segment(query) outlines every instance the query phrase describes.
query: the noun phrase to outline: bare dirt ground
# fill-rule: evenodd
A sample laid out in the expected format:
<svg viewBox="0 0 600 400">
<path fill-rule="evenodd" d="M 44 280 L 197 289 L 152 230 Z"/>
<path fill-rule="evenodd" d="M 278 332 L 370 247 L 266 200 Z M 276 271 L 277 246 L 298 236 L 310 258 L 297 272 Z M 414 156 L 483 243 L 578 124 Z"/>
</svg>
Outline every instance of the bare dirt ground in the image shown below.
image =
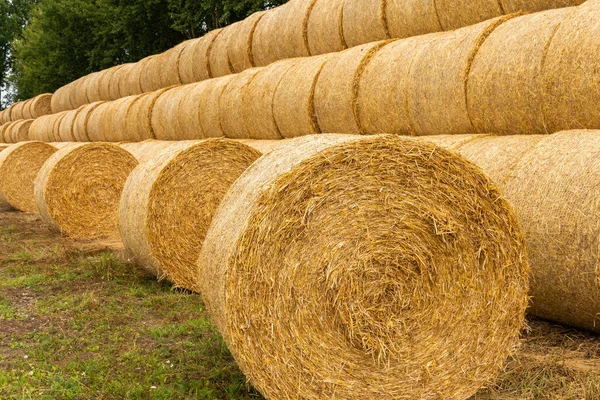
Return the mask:
<svg viewBox="0 0 600 400">
<path fill-rule="evenodd" d="M 49 230 L 37 216 L 0 210 L 0 399 L 42 399 L 130 398 L 135 399 L 261 399 L 260 395 L 248 385 L 205 312 L 199 295 L 171 290 L 168 284 L 156 282 L 154 278 L 126 261 L 120 243 L 105 241 L 73 241 Z M 520 352 L 510 359 L 496 381 L 480 391 L 473 399 L 600 399 L 600 337 L 542 321 L 530 320 L 524 333 Z"/>
</svg>

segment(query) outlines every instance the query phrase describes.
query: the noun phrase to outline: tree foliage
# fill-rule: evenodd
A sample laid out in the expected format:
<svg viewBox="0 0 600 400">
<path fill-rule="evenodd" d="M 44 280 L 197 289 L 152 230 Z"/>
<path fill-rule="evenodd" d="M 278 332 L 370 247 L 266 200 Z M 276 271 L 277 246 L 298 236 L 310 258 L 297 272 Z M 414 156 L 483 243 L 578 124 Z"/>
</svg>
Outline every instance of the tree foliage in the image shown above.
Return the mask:
<svg viewBox="0 0 600 400">
<path fill-rule="evenodd" d="M 0 0 L 0 14 L 5 15 L 3 7 L 18 9 L 20 17 L 7 17 L 12 21 L 6 24 L 1 20 L 0 40 L 1 62 L 10 64 L 0 79 L 6 79 L 6 73 L 12 69 L 9 79 L 17 90 L 16 99 L 25 99 L 44 92 L 51 92 L 63 85 L 89 73 L 123 63 L 137 61 L 148 55 L 161 52 L 188 38 L 198 37 L 213 29 L 224 26 L 245 18 L 253 12 L 279 5 L 288 0 L 51 0 Z"/>
</svg>

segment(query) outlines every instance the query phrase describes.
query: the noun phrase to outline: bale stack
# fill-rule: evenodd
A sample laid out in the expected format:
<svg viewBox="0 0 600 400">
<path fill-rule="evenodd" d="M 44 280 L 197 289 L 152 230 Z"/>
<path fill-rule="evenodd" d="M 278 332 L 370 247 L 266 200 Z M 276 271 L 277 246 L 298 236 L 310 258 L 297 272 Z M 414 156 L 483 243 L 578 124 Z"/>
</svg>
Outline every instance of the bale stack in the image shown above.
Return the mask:
<svg viewBox="0 0 600 400">
<path fill-rule="evenodd" d="M 529 136 L 484 137 L 474 136 L 473 140 L 451 145 L 443 138 L 431 137 L 427 139 L 456 151 L 477 165 L 503 189 L 504 195 L 517 212 L 526 239 L 528 255 L 531 265 L 531 292 L 532 300 L 529 312 L 535 316 L 600 333 L 600 273 L 598 267 L 600 260 L 597 243 L 600 232 L 600 222 L 598 204 L 600 181 L 600 164 L 597 156 L 600 151 L 600 131 L 567 131 L 548 136 L 535 135 Z"/>
<path fill-rule="evenodd" d="M 138 163 L 130 153 L 114 144 L 102 143 L 92 143 L 88 144 L 74 144 L 61 149 L 57 152 L 44 164 L 35 181 L 35 199 L 42 219 L 54 229 L 74 238 L 87 239 L 102 237 L 118 237 L 118 212 L 120 197 L 127 178 Z"/>
<path fill-rule="evenodd" d="M 386 10 L 387 0 L 364 0 L 360 1 L 346 0 L 343 6 L 342 28 L 345 42 L 348 47 L 354 47 L 362 44 L 389 39 L 390 36 L 386 18 Z"/>
<path fill-rule="evenodd" d="M 73 136 L 75 137 L 75 141 L 80 142 L 90 142 L 91 140 L 88 134 L 88 123 L 90 116 L 97 107 L 98 107 L 105 102 L 99 101 L 83 106 L 80 110 L 75 117 L 72 129 Z"/>
<path fill-rule="evenodd" d="M 53 95 L 48 93 L 44 93 L 35 97 L 30 100 L 29 109 L 30 118 L 35 119 L 44 115 L 51 114 L 52 112 L 51 104 Z"/>
<path fill-rule="evenodd" d="M 246 121 L 244 121 L 243 104 L 243 94 L 246 87 L 259 72 L 263 70 L 262 68 L 253 68 L 233 76 L 222 90 L 218 98 L 216 98 L 218 106 L 218 119 L 220 128 L 224 137 L 242 139 L 249 138 L 249 133 Z M 215 107 L 212 103 L 210 107 Z M 206 112 L 201 109 L 201 113 Z M 218 135 L 219 132 L 214 132 Z"/>
<path fill-rule="evenodd" d="M 197 261 L 200 249 L 217 207 L 231 184 L 262 154 L 248 145 L 225 139 L 209 139 L 204 141 L 158 142 L 137 145 L 145 147 L 143 152 L 151 151 L 153 156 L 140 165 L 130 176 L 124 189 L 120 209 L 120 233 L 126 249 L 136 263 L 142 266 L 161 279 L 167 279 L 176 286 L 197 292 L 198 274 Z M 127 146 L 136 152 L 134 144 Z"/>
<path fill-rule="evenodd" d="M 250 68 L 256 67 L 253 54 L 253 38 L 256 27 L 266 12 L 258 12 L 237 23 L 232 25 L 233 32 L 229 40 L 228 53 L 229 61 L 233 70 L 233 72 L 238 73 Z"/>
<path fill-rule="evenodd" d="M 306 33 L 310 55 L 318 55 L 327 53 L 340 52 L 348 47 L 345 40 L 343 29 L 343 18 L 344 0 L 316 0 L 308 19 L 306 26 Z"/>
<path fill-rule="evenodd" d="M 179 64 L 179 75 L 183 84 L 196 82 L 208 79 L 212 77 L 209 60 L 210 53 L 215 40 L 220 34 L 222 30 L 221 29 L 210 32 L 200 38 L 191 40 L 188 46 L 183 50 Z"/>
<path fill-rule="evenodd" d="M 527 303 L 528 271 L 523 240 L 516 218 L 496 187 L 472 164 L 433 146 L 391 136 L 359 137 L 335 135 L 320 135 L 294 139 L 258 160 L 232 185 L 214 217 L 199 258 L 199 284 L 208 309 L 242 370 L 251 382 L 266 398 L 321 398 L 358 399 L 391 398 L 468 398 L 496 373 L 517 344 Z"/>
<path fill-rule="evenodd" d="M 12 131 L 12 127 L 20 121 L 12 121 L 2 125 L 0 128 L 0 142 L 5 143 L 11 143 L 11 141 L 10 136 Z"/>
<path fill-rule="evenodd" d="M 185 85 L 174 88 L 163 93 L 158 97 L 152 110 L 151 123 L 154 136 L 157 140 L 173 140 L 196 139 L 202 138 L 202 132 L 198 130 L 191 131 L 182 128 L 184 124 L 179 121 L 181 104 L 183 100 L 189 96 L 189 93 L 193 91 L 193 85 Z M 195 112 L 198 113 L 197 107 L 185 111 L 191 113 Z"/>
<path fill-rule="evenodd" d="M 57 150 L 54 146 L 41 142 L 22 142 L 12 145 L 0 153 L 0 204 L 7 204 L 20 211 L 31 213 L 37 213 L 37 208 L 34 196 L 34 181 L 40 170 L 44 164 Z"/>
<path fill-rule="evenodd" d="M 151 58 L 145 63 L 140 76 L 141 87 L 143 92 L 148 92 L 157 90 L 175 85 L 180 85 L 182 81 L 179 70 L 182 55 L 186 48 L 190 45 L 189 41 L 186 41 L 165 52 Z"/>
<path fill-rule="evenodd" d="M 29 131 L 30 127 L 34 120 L 32 119 L 22 120 L 14 121 L 7 129 L 3 134 L 3 139 L 5 143 L 17 143 L 29 140 Z"/>
</svg>

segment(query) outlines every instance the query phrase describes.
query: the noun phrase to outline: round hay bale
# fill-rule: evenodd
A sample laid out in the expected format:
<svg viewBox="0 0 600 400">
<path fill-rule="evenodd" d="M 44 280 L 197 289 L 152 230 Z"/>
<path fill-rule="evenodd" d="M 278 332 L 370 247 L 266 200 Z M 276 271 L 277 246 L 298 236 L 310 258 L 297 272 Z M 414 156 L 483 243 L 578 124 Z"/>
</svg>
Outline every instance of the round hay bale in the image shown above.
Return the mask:
<svg viewBox="0 0 600 400">
<path fill-rule="evenodd" d="M 102 72 L 96 72 L 89 75 L 87 80 L 86 89 L 86 95 L 89 103 L 93 103 L 102 100 L 100 93 L 100 89 L 99 86 L 102 75 Z"/>
<path fill-rule="evenodd" d="M 390 37 L 395 38 L 406 38 L 444 30 L 437 15 L 436 6 L 436 0 L 387 0 L 386 11 L 386 19 Z"/>
<path fill-rule="evenodd" d="M 165 88 L 160 90 L 144 94 L 137 96 L 137 99 L 133 100 L 129 109 L 127 117 L 125 120 L 125 137 L 130 141 L 141 141 L 149 139 L 155 139 L 155 134 L 152 125 L 152 115 L 155 104 L 160 95 L 174 88 Z"/>
<path fill-rule="evenodd" d="M 183 84 L 196 82 L 208 79 L 212 77 L 210 69 L 209 56 L 212 46 L 217 36 L 221 33 L 221 29 L 210 31 L 201 38 L 191 40 L 182 53 L 179 64 L 179 73 Z"/>
<path fill-rule="evenodd" d="M 314 5 L 310 14 L 306 27 L 308 44 L 309 51 L 312 56 L 317 55 L 342 51 L 347 48 L 343 31 L 343 10 L 344 0 L 317 0 Z"/>
<path fill-rule="evenodd" d="M 292 140 L 256 161 L 231 187 L 215 215 L 199 257 L 199 287 L 211 315 L 247 379 L 267 398 L 278 399 L 293 393 L 300 398 L 374 399 L 379 398 L 468 398 L 496 374 L 518 343 L 527 304 L 528 270 L 523 239 L 515 216 L 496 188 L 478 168 L 451 153 L 428 144 L 391 136 L 369 136 L 317 135 Z"/>
<path fill-rule="evenodd" d="M 15 121 L 12 121 L 6 124 L 2 125 L 2 129 L 0 132 L 0 140 L 4 143 L 12 143 L 11 136 L 11 134 L 13 126 L 20 122 L 19 120 Z"/>
<path fill-rule="evenodd" d="M 509 134 L 543 134 L 547 133 L 541 105 L 543 92 L 540 80 L 544 64 L 545 51 L 558 27 L 573 9 L 562 9 L 525 15 L 506 22 L 494 30 L 481 46 L 473 60 L 467 86 L 467 100 L 469 115 L 476 131 Z"/>
<path fill-rule="evenodd" d="M 229 38 L 228 55 L 233 72 L 238 73 L 250 68 L 255 67 L 255 63 L 253 59 L 252 45 L 254 33 L 257 25 L 261 18 L 264 16 L 265 12 L 258 12 L 237 23 L 232 25 L 232 29 L 235 29 L 235 33 Z"/>
<path fill-rule="evenodd" d="M 180 68 L 181 57 L 187 46 L 190 44 L 188 40 L 162 53 L 157 55 L 150 59 L 145 63 L 141 72 L 140 81 L 143 92 L 153 91 L 168 87 L 182 83 L 179 70 Z"/>
<path fill-rule="evenodd" d="M 281 139 L 282 135 L 277 125 L 274 115 L 274 101 L 275 93 L 285 73 L 294 65 L 299 61 L 296 59 L 289 59 L 274 63 L 267 67 L 262 68 L 248 83 L 241 91 L 242 99 L 242 108 L 243 118 L 242 123 L 246 128 L 248 133 L 248 137 L 254 139 Z"/>
<path fill-rule="evenodd" d="M 11 109 L 11 119 L 14 121 L 18 120 L 22 120 L 24 118 L 23 111 L 25 103 L 23 102 L 16 102 L 18 103 L 14 103 L 12 108 Z"/>
<path fill-rule="evenodd" d="M 114 101 L 105 103 L 106 108 L 102 110 L 100 115 L 97 117 L 101 118 L 100 124 L 101 128 L 101 135 L 106 142 L 117 142 L 130 140 L 126 134 L 126 127 L 128 115 L 133 101 L 135 101 L 136 96 L 131 96 L 129 97 L 124 97 Z M 99 110 L 103 107 L 101 106 L 96 110 Z M 93 116 L 96 111 L 91 114 Z"/>
<path fill-rule="evenodd" d="M 121 85 L 120 89 L 120 93 L 124 96 L 130 96 L 137 95 L 143 93 L 140 79 L 144 64 L 140 60 L 140 62 L 129 64 L 125 66 L 122 74 L 120 83 Z"/>
<path fill-rule="evenodd" d="M 244 123 L 243 102 L 243 93 L 246 87 L 251 81 L 262 69 L 260 68 L 253 68 L 245 71 L 239 74 L 234 75 L 222 91 L 218 99 L 218 112 L 221 129 L 225 137 L 232 138 L 249 138 L 249 133 L 246 124 Z M 201 113 L 206 112 L 201 108 Z"/>
<path fill-rule="evenodd" d="M 541 81 L 541 85 L 543 89 L 543 108 L 545 124 L 550 133 L 568 129 L 591 128 L 600 128 L 600 116 L 597 110 L 597 106 L 600 102 L 600 72 L 598 68 L 598 38 L 600 34 L 600 3 L 589 2 L 582 6 L 574 9 L 561 23 L 547 49 Z"/>
<path fill-rule="evenodd" d="M 345 42 L 348 47 L 353 47 L 367 43 L 389 39 L 390 37 L 388 30 L 385 12 L 386 4 L 386 0 L 363 0 L 361 1 L 345 1 L 343 7 L 343 12 L 342 23 Z"/>
<path fill-rule="evenodd" d="M 435 5 L 438 19 L 443 30 L 452 30 L 471 25 L 498 17 L 503 16 L 504 12 L 500 4 L 499 0 L 460 1 L 457 6 L 457 0 L 435 0 Z"/>
<path fill-rule="evenodd" d="M 323 55 L 325 56 L 299 59 L 292 65 L 283 76 L 275 92 L 273 102 L 273 116 L 281 135 L 287 138 L 311 134 L 321 133 L 315 113 L 314 101 L 315 89 L 319 76 L 325 64 L 336 55 Z"/>
<path fill-rule="evenodd" d="M 97 78 L 98 80 L 98 93 L 102 101 L 108 101 L 112 100 L 110 89 L 110 84 L 113 74 L 123 66 L 118 65 L 102 71 L 100 73 L 101 76 Z"/>
<path fill-rule="evenodd" d="M 521 11 L 530 12 L 536 12 L 551 9 L 576 6 L 586 2 L 586 0 L 499 0 L 506 14 L 507 13 L 512 13 Z"/>
<path fill-rule="evenodd" d="M 221 123 L 221 106 L 220 101 L 225 89 L 232 80 L 241 74 L 231 75 L 213 79 L 206 82 L 206 86 L 202 87 L 203 96 L 201 96 L 197 105 L 199 112 L 199 119 L 203 134 L 205 138 L 216 137 L 221 137 L 225 136 Z"/>
<path fill-rule="evenodd" d="M 53 96 L 52 94 L 47 93 L 43 94 L 37 96 L 33 98 L 30 104 L 30 113 L 33 119 L 52 113 L 51 105 Z"/>
<path fill-rule="evenodd" d="M 80 142 L 90 142 L 91 140 L 88 134 L 88 123 L 90 116 L 97 107 L 105 102 L 100 101 L 83 106 L 79 112 L 75 117 L 72 129 L 73 136 L 75 137 L 75 141 Z"/>
<path fill-rule="evenodd" d="M 124 96 L 121 94 L 122 84 L 124 80 L 124 76 L 127 71 L 127 68 L 133 64 L 124 64 L 119 66 L 119 68 L 115 69 L 109 81 L 109 92 L 110 100 L 115 100 L 119 99 Z"/>
<path fill-rule="evenodd" d="M 232 36 L 237 34 L 236 27 L 239 22 L 238 23 L 224 27 L 219 35 L 215 39 L 209 52 L 209 65 L 211 77 L 218 77 L 228 75 L 233 73 L 233 68 L 229 59 L 228 50 Z"/>
<path fill-rule="evenodd" d="M 110 129 L 108 125 L 111 124 L 112 118 L 112 114 L 110 113 L 112 102 L 109 101 L 101 103 L 90 112 L 87 118 L 86 129 L 87 136 L 91 142 L 108 142 L 106 135 Z"/>
<path fill-rule="evenodd" d="M 199 278 L 197 263 L 199 252 L 215 211 L 226 192 L 235 181 L 261 154 L 249 146 L 228 139 L 210 139 L 201 141 L 163 143 L 163 150 L 155 154 L 154 158 L 142 164 L 132 173 L 125 186 L 121 202 L 120 231 L 125 247 L 136 263 L 144 267 L 161 279 L 166 278 L 177 286 L 196 291 Z"/>
<path fill-rule="evenodd" d="M 155 138 L 158 140 L 177 140 L 188 139 L 187 137 L 183 137 L 184 133 L 179 120 L 179 111 L 181 102 L 188 94 L 191 88 L 186 85 L 177 87 L 165 92 L 158 97 L 152 110 L 151 123 Z M 185 132 L 191 135 L 200 133 L 198 131 L 194 132 Z M 187 113 L 193 110 L 186 110 Z M 194 136 L 188 138 L 192 140 Z M 194 138 L 202 138 L 197 136 Z"/>
<path fill-rule="evenodd" d="M 35 181 L 35 199 L 42 219 L 53 228 L 73 238 L 82 239 L 91 239 L 101 237 L 118 237 L 118 218 L 120 197 L 127 178 L 138 163 L 130 153 L 114 144 L 104 143 L 90 143 L 88 144 L 77 144 L 63 148 L 57 152 L 44 164 Z"/>
<path fill-rule="evenodd" d="M 352 48 L 337 54 L 329 59 L 321 71 L 316 84 L 314 94 L 314 110 L 321 132 L 350 133 L 361 133 L 360 122 L 356 114 L 356 103 L 359 81 L 364 69 L 370 60 L 389 41 L 381 41 Z"/>
<path fill-rule="evenodd" d="M 22 112 L 23 114 L 23 119 L 33 119 L 34 117 L 32 115 L 30 107 L 33 101 L 33 98 L 31 98 L 24 101 L 24 103 Z"/>
<path fill-rule="evenodd" d="M 60 132 L 60 128 L 62 121 L 67 115 L 70 111 L 64 111 L 62 112 L 57 114 L 52 125 L 52 128 L 51 135 L 49 138 L 48 142 L 59 142 L 61 141 Z"/>
<path fill-rule="evenodd" d="M 212 86 L 212 80 L 209 80 L 186 85 L 184 91 L 181 95 L 181 100 L 175 114 L 170 118 L 175 118 L 182 137 L 189 138 L 202 138 L 207 137 L 203 129 L 200 116 L 201 112 L 200 105 L 204 100 L 208 87 Z M 213 103 L 212 107 L 218 109 Z"/>
<path fill-rule="evenodd" d="M 65 142 L 74 142 L 78 140 L 74 133 L 74 127 L 75 121 L 78 115 L 86 106 L 82 106 L 77 109 L 66 112 L 65 116 L 61 120 L 59 124 L 59 133 L 58 133 L 60 141 Z"/>
<path fill-rule="evenodd" d="M 452 134 L 473 133 L 474 128 L 469 117 L 466 95 L 466 87 L 472 61 L 478 50 L 488 36 L 500 25 L 516 15 L 510 15 L 471 26 L 447 33 L 428 43 L 425 47 L 414 59 L 411 68 L 407 85 L 408 107 L 410 118 L 416 135 Z"/>
<path fill-rule="evenodd" d="M 362 131 L 368 134 L 389 133 L 409 135 L 413 134 L 414 130 L 412 126 L 408 109 L 407 87 L 409 73 L 413 60 L 425 46 L 442 34 L 436 33 L 391 42 L 383 47 L 375 54 L 367 64 L 358 82 L 356 101 L 357 118 Z"/>
<path fill-rule="evenodd" d="M 49 114 L 37 118 L 33 121 L 29 129 L 29 139 L 35 141 L 52 142 L 52 130 L 53 124 L 57 114 Z M 0 138 L 2 133 L 4 131 L 0 131 Z M 1 127 L 4 128 L 4 126 Z"/>
<path fill-rule="evenodd" d="M 255 66 L 259 67 L 268 65 L 282 58 L 279 54 L 279 47 L 276 42 L 281 39 L 281 25 L 283 20 L 280 16 L 282 8 L 288 6 L 287 3 L 279 7 L 273 9 L 267 10 L 256 26 L 252 40 L 252 54 Z"/>
<path fill-rule="evenodd" d="M 31 141 L 29 142 L 22 142 L 11 146 L 0 153 L 0 203 L 7 203 L 14 208 L 21 211 L 31 213 L 37 213 L 37 208 L 34 196 L 34 181 L 43 164 L 58 150 L 54 146 L 41 142 Z"/>
<path fill-rule="evenodd" d="M 17 122 L 11 127 L 10 136 L 11 143 L 17 143 L 26 141 L 30 140 L 29 137 L 29 131 L 30 127 L 34 120 L 32 119 L 28 119 L 24 120 L 15 121 Z"/>
<path fill-rule="evenodd" d="M 77 80 L 71 93 L 75 96 L 71 103 L 74 109 L 91 102 L 87 95 L 90 90 L 89 89 L 91 75 L 87 75 Z"/>
<path fill-rule="evenodd" d="M 69 110 L 74 108 L 70 103 L 70 97 L 71 83 L 56 90 L 51 99 L 51 107 L 52 113 L 57 113 L 62 111 Z"/>
</svg>

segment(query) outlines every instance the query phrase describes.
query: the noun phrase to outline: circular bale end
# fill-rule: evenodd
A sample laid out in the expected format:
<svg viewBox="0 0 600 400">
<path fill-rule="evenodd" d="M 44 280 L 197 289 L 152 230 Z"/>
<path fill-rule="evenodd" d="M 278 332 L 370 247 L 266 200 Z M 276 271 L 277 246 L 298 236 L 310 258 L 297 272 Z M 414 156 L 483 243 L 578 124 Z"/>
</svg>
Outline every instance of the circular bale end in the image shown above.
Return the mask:
<svg viewBox="0 0 600 400">
<path fill-rule="evenodd" d="M 392 136 L 369 136 L 319 135 L 291 140 L 258 160 L 231 187 L 216 213 L 199 257 L 200 288 L 209 310 L 242 370 L 266 398 L 287 398 L 291 392 L 299 398 L 368 399 L 468 398 L 496 373 L 518 344 L 528 298 L 528 268 L 523 240 L 516 217 L 495 186 L 475 166 L 453 154 L 429 144 Z"/>
<path fill-rule="evenodd" d="M 0 154 L 0 197 L 3 197 L 4 201 L 16 209 L 24 212 L 37 213 L 37 208 L 34 197 L 34 181 L 43 164 L 58 150 L 53 146 L 42 142 L 22 142 L 11 146 Z"/>
<path fill-rule="evenodd" d="M 45 163 L 35 181 L 35 200 L 43 220 L 53 228 L 71 237 L 81 239 L 91 239 L 101 237 L 118 237 L 118 212 L 121 193 L 128 176 L 138 163 L 130 153 L 114 144 L 102 143 L 91 143 L 87 144 L 74 144 L 61 149 Z"/>
<path fill-rule="evenodd" d="M 126 248 L 136 262 L 158 276 L 172 282 L 176 285 L 196 292 L 199 278 L 196 262 L 204 239 L 218 205 L 231 185 L 253 162 L 261 156 L 260 152 L 249 146 L 232 140 L 222 139 L 210 139 L 199 141 L 184 141 L 177 143 L 162 142 L 162 150 L 153 149 L 155 156 L 140 165 L 129 178 L 123 192 L 120 213 L 120 224 L 121 236 Z"/>
</svg>

